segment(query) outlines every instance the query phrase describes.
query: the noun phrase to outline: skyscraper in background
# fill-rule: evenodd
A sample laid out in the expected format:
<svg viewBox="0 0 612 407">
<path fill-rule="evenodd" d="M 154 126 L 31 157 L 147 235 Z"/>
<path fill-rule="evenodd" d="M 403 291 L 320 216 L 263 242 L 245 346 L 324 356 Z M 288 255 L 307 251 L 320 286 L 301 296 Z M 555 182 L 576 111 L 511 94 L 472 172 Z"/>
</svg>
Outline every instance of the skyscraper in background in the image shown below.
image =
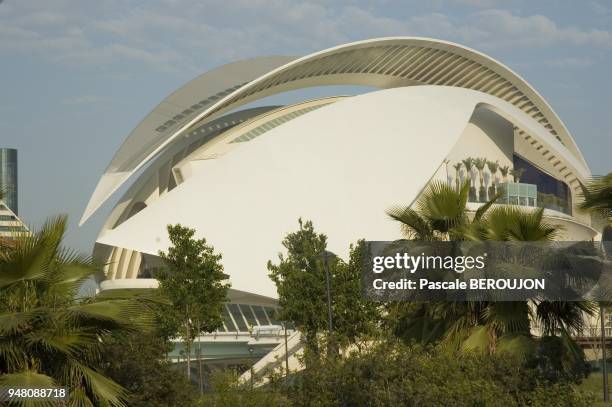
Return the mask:
<svg viewBox="0 0 612 407">
<path fill-rule="evenodd" d="M 3 194 L 3 200 L 7 207 L 10 208 L 13 213 L 18 214 L 18 171 L 17 150 L 9 148 L 0 148 L 0 190 Z"/>
</svg>

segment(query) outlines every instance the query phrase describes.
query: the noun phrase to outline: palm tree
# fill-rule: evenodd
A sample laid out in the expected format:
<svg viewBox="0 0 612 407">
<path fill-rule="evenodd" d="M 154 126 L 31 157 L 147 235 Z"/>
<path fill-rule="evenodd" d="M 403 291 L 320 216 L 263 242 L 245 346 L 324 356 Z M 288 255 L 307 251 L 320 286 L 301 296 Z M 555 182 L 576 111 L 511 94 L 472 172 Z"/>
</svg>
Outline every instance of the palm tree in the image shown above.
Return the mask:
<svg viewBox="0 0 612 407">
<path fill-rule="evenodd" d="M 463 158 L 462 162 L 466 169 L 466 173 L 469 180 L 471 180 L 471 172 L 473 165 L 473 158 L 469 157 L 464 159 Z"/>
<path fill-rule="evenodd" d="M 506 181 L 507 183 L 507 177 L 509 170 L 509 166 L 507 165 L 503 165 L 505 166 L 501 166 L 500 165 L 499 170 L 502 175 L 504 184 Z"/>
<path fill-rule="evenodd" d="M 469 196 L 468 197 L 470 202 L 476 201 L 476 194 L 475 189 L 473 186 L 472 174 L 473 162 L 474 162 L 473 158 L 469 157 L 467 158 L 462 160 L 463 163 L 466 169 L 466 175 L 468 180 L 470 184 L 469 192 Z"/>
<path fill-rule="evenodd" d="M 69 405 L 94 405 L 125 406 L 126 390 L 99 372 L 97 365 L 102 347 L 111 334 L 135 329 L 134 316 L 146 315 L 143 302 L 132 299 L 102 298 L 79 301 L 75 300 L 79 287 L 96 272 L 97 268 L 91 260 L 63 248 L 61 244 L 66 228 L 66 217 L 57 217 L 46 222 L 38 232 L 19 237 L 11 248 L 0 248 L 0 387 L 44 387 L 65 386 L 69 388 Z"/>
<path fill-rule="evenodd" d="M 462 234 L 465 227 L 471 223 L 476 222 L 488 211 L 496 200 L 492 200 L 479 207 L 471 221 L 468 215 L 467 204 L 470 185 L 467 179 L 458 191 L 439 181 L 432 181 L 427 188 L 415 203 L 414 207 L 394 206 L 387 211 L 387 215 L 401 224 L 402 231 L 407 238 L 414 240 L 462 240 Z"/>
<path fill-rule="evenodd" d="M 486 190 L 484 186 L 484 169 L 486 165 L 487 161 L 485 158 L 477 158 L 473 160 L 474 165 L 478 171 L 479 175 L 480 183 L 479 196 L 479 200 L 483 203 L 486 199 Z"/>
<path fill-rule="evenodd" d="M 492 183 L 489 194 L 489 196 L 493 196 L 497 191 L 497 179 L 496 175 L 499 167 L 499 163 L 498 161 L 492 162 L 494 161 L 487 161 L 487 166 L 489 170 L 491 175 Z"/>
<path fill-rule="evenodd" d="M 583 189 L 582 194 L 582 201 L 579 206 L 582 210 L 587 210 L 598 215 L 605 221 L 607 221 L 607 225 L 604 229 L 604 236 L 612 230 L 612 173 L 608 173 L 607 175 L 594 177 Z M 609 401 L 608 379 L 606 349 L 605 320 L 605 309 L 611 305 L 606 302 L 599 302 L 600 329 L 601 335 L 602 361 L 604 402 Z M 605 249 L 603 253 L 609 256 Z"/>
<path fill-rule="evenodd" d="M 433 302 L 391 306 L 389 314 L 398 320 L 395 333 L 409 340 L 415 340 L 427 343 L 441 342 L 456 350 L 476 350 L 490 353 L 502 350 L 524 355 L 532 351 L 538 343 L 531 335 L 531 327 L 535 323 L 542 327 L 543 335 L 562 342 L 564 349 L 576 350 L 575 356 L 581 353 L 569 333 L 580 331 L 583 326 L 582 313 L 593 314 L 592 304 L 583 302 L 558 302 L 542 301 L 502 302 L 468 301 L 464 302 Z M 483 205 L 470 222 L 465 206 L 467 192 L 466 185 L 458 193 L 433 183 L 416 202 L 416 209 L 404 208 L 395 208 L 387 212 L 391 218 L 400 222 L 405 236 L 414 240 L 535 241 L 551 241 L 557 236 L 558 228 L 543 221 L 543 208 L 531 213 L 515 207 L 502 206 L 492 207 L 495 199 Z"/>
<path fill-rule="evenodd" d="M 458 162 L 454 164 L 453 167 L 455 170 L 455 187 L 456 191 L 459 191 L 460 185 L 460 172 L 462 164 L 461 162 Z"/>
<path fill-rule="evenodd" d="M 580 205 L 581 210 L 582 209 L 588 210 L 599 215 L 602 219 L 607 220 L 608 224 L 612 225 L 612 172 L 604 176 L 595 177 L 584 187 L 582 195 L 583 201 Z"/>
<path fill-rule="evenodd" d="M 525 169 L 523 168 L 515 168 L 510 170 L 510 174 L 513 176 L 514 180 L 515 183 L 519 183 L 521 178 L 523 175 L 525 171 Z"/>
</svg>

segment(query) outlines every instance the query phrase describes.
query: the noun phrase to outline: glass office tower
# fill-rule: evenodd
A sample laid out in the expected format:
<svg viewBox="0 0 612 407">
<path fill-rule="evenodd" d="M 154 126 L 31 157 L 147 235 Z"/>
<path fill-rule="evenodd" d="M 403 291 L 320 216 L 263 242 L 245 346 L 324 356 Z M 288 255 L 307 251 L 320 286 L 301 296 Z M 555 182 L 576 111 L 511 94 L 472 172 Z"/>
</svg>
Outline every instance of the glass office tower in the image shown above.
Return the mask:
<svg viewBox="0 0 612 407">
<path fill-rule="evenodd" d="M 16 214 L 18 214 L 18 176 L 17 153 L 17 149 L 4 148 L 0 148 L 0 190 L 2 191 L 4 203 Z"/>
</svg>

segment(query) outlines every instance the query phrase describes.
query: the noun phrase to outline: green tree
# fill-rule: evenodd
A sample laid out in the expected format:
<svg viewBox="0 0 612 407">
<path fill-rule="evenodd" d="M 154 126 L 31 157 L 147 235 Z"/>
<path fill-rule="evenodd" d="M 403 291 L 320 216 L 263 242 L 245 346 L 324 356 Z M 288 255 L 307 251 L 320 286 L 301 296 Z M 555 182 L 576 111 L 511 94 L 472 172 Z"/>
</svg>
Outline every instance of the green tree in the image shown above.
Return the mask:
<svg viewBox="0 0 612 407">
<path fill-rule="evenodd" d="M 453 164 L 453 168 L 455 169 L 455 189 L 458 190 L 459 190 L 460 186 L 460 172 L 462 165 L 462 163 L 460 162 Z"/>
<path fill-rule="evenodd" d="M 479 201 L 484 202 L 486 199 L 486 191 L 484 183 L 484 169 L 488 161 L 484 158 L 477 158 L 473 160 L 473 162 L 474 166 L 477 170 L 479 174 L 480 185 L 479 194 Z"/>
<path fill-rule="evenodd" d="M 499 170 L 502 175 L 503 182 L 507 182 L 507 177 L 510 169 L 508 165 L 504 165 L 499 167 Z"/>
<path fill-rule="evenodd" d="M 364 239 L 355 244 L 351 244 L 348 262 L 338 261 L 332 276 L 332 306 L 335 338 L 340 346 L 346 346 L 352 344 L 358 344 L 361 340 L 375 336 L 380 320 L 380 310 L 377 304 L 365 299 L 363 295 L 362 276 L 363 268 L 368 254 Z"/>
<path fill-rule="evenodd" d="M 582 201 L 579 206 L 582 210 L 587 210 L 603 219 L 607 224 L 604 228 L 603 233 L 604 235 L 612 230 L 612 173 L 608 173 L 607 175 L 594 177 L 583 189 L 582 194 Z M 605 312 L 611 305 L 609 301 L 599 301 L 599 313 L 601 334 L 602 350 L 603 383 L 604 391 L 604 401 L 609 399 L 608 390 L 608 375 L 606 362 L 607 358 L 605 346 Z M 604 255 L 610 258 L 610 246 L 605 247 Z"/>
<path fill-rule="evenodd" d="M 466 169 L 466 179 L 469 184 L 469 200 L 475 202 L 477 199 L 475 184 L 473 178 L 473 174 L 472 170 L 474 166 L 474 160 L 471 156 L 462 160 L 463 163 Z"/>
<path fill-rule="evenodd" d="M 612 226 L 612 173 L 608 173 L 607 175 L 595 177 L 589 182 L 583 190 L 582 196 L 583 200 L 580 204 L 581 208 L 598 214 Z"/>
<path fill-rule="evenodd" d="M 487 161 L 487 166 L 491 175 L 491 185 L 489 188 L 489 198 L 493 198 L 493 197 L 497 192 L 497 186 L 498 182 L 497 177 L 497 173 L 500 166 L 498 161 L 492 162 L 494 161 Z"/>
<path fill-rule="evenodd" d="M 69 388 L 70 405 L 100 405 L 125 406 L 126 390 L 98 370 L 100 354 L 105 342 L 120 333 L 137 329 L 138 323 L 146 325 L 147 305 L 135 299 L 114 299 L 108 296 L 86 301 L 75 301 L 78 289 L 99 270 L 90 259 L 72 252 L 61 245 L 66 229 L 66 217 L 59 217 L 48 220 L 38 232 L 19 237 L 10 248 L 0 248 L 0 387 L 41 387 L 64 386 Z"/>
<path fill-rule="evenodd" d="M 128 333 L 115 337 L 105 343 L 102 352 L 101 370 L 108 376 L 128 390 L 127 404 L 132 407 L 191 407 L 197 403 L 198 394 L 193 386 L 184 376 L 180 374 L 175 365 L 165 360 L 165 355 L 173 345 L 153 334 L 139 332 L 137 333 Z"/>
<path fill-rule="evenodd" d="M 513 176 L 514 180 L 515 183 L 519 183 L 521 179 L 525 172 L 525 169 L 523 168 L 515 168 L 510 170 L 510 174 Z"/>
<path fill-rule="evenodd" d="M 166 314 L 167 322 L 178 328 L 178 333 L 185 343 L 187 351 L 187 377 L 191 380 L 191 363 L 192 347 L 195 340 L 202 332 L 213 332 L 223 324 L 222 311 L 230 285 L 225 274 L 221 262 L 222 255 L 214 252 L 214 248 L 206 243 L 205 239 L 194 239 L 195 230 L 179 225 L 168 225 L 167 229 L 171 245 L 167 252 L 160 251 L 159 255 L 164 265 L 157 273 L 159 284 L 160 293 L 171 301 L 172 306 L 164 310 Z M 201 392 L 203 386 L 200 342 L 198 342 L 198 373 Z"/>
<path fill-rule="evenodd" d="M 287 251 L 287 255 L 279 254 L 279 264 L 268 262 L 270 277 L 276 284 L 281 308 L 279 318 L 284 321 L 291 321 L 304 335 L 308 351 L 315 355 L 319 354 L 319 334 L 328 332 L 328 319 L 325 270 L 322 256 L 327 246 L 327 236 L 316 233 L 311 221 L 304 222 L 299 219 L 299 230 L 288 234 L 282 242 Z M 331 282 L 331 299 L 333 320 L 334 338 L 328 338 L 340 345 L 355 342 L 359 337 L 371 332 L 378 315 L 376 305 L 362 299 L 361 286 L 361 266 L 365 248 L 363 241 L 351 247 L 350 261 L 346 264 L 342 259 L 335 257 L 327 261 Z"/>
<path fill-rule="evenodd" d="M 287 255 L 279 254 L 279 264 L 274 264 L 270 260 L 267 265 L 272 281 L 276 284 L 281 310 L 278 317 L 284 321 L 291 321 L 303 333 L 307 348 L 315 354 L 319 354 L 319 341 L 318 334 L 327 328 L 327 311 L 326 300 L 325 271 L 322 265 L 321 255 L 327 248 L 327 239 L 325 235 L 316 233 L 311 221 L 304 222 L 299 219 L 299 231 L 290 233 L 285 237 L 282 243 L 287 251 Z M 328 264 L 331 272 L 335 267 L 337 262 L 335 259 Z"/>
</svg>

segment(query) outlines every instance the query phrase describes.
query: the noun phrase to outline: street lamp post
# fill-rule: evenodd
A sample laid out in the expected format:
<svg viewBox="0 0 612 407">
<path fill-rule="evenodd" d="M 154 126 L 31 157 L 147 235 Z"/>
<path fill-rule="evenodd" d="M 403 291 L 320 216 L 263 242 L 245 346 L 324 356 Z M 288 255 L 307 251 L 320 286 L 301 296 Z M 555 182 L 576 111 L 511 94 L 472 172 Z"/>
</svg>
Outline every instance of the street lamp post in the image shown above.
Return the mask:
<svg viewBox="0 0 612 407">
<path fill-rule="evenodd" d="M 604 304 L 600 304 L 600 313 L 601 335 L 602 359 L 602 365 L 603 387 L 603 397 L 605 403 L 609 402 L 608 382 L 607 365 L 606 349 L 605 326 L 605 309 L 603 305 Z"/>
<path fill-rule="evenodd" d="M 287 323 L 285 320 L 284 327 L 284 333 L 285 353 L 285 359 L 286 373 L 285 377 L 288 377 L 289 371 L 289 362 L 288 358 L 289 358 L 288 352 L 288 348 L 287 329 Z"/>
<path fill-rule="evenodd" d="M 600 303 L 601 344 L 602 348 L 602 365 L 603 387 L 603 398 L 605 403 L 609 402 L 609 388 L 607 367 L 606 346 L 605 321 L 605 311 L 604 304 Z M 604 261 L 608 258 L 611 245 L 609 241 L 612 241 L 612 226 L 606 226 L 602 233 L 602 245 Z"/>
<path fill-rule="evenodd" d="M 329 341 L 328 344 L 328 354 L 330 354 L 334 351 L 332 348 L 333 324 L 332 308 L 331 299 L 331 286 L 329 270 L 328 259 L 332 257 L 336 257 L 335 254 L 329 251 L 325 250 L 320 255 L 324 261 L 324 267 L 326 278 L 326 292 L 327 298 L 328 320 Z"/>
</svg>

